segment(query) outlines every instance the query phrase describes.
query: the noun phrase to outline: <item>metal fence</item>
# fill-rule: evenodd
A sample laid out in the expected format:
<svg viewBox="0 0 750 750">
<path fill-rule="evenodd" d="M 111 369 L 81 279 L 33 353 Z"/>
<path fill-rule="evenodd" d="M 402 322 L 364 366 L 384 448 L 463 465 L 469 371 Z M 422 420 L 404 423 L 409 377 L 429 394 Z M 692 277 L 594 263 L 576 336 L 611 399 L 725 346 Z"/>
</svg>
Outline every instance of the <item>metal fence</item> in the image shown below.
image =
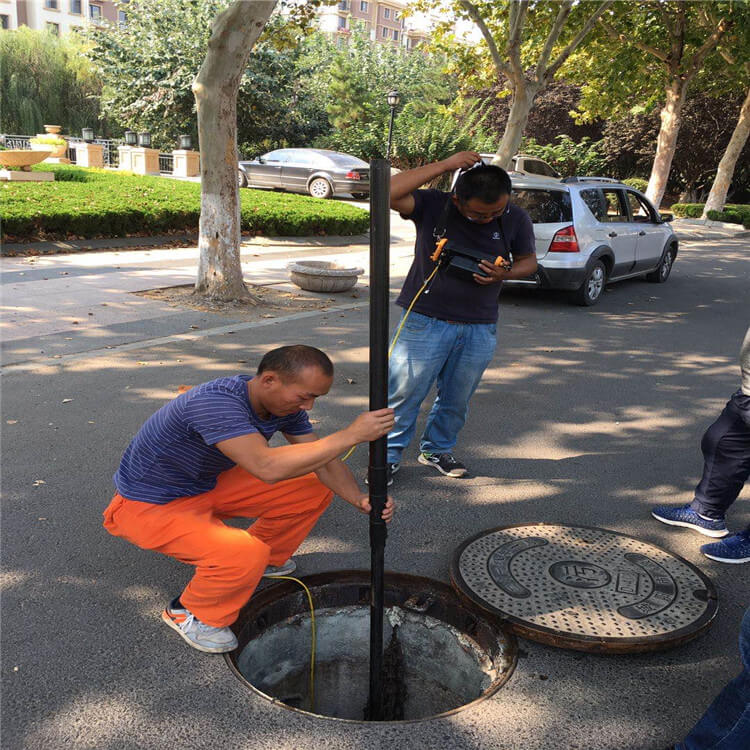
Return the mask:
<svg viewBox="0 0 750 750">
<path fill-rule="evenodd" d="M 103 146 L 103 162 L 106 167 L 117 168 L 119 164 L 119 157 L 118 146 L 124 145 L 124 141 L 120 139 L 95 139 L 92 143 Z M 0 143 L 8 149 L 29 149 L 31 139 L 35 136 L 21 135 L 0 135 Z M 159 153 L 159 169 L 160 173 L 172 174 L 173 170 L 173 155 L 169 153 Z M 68 146 L 65 156 L 72 164 L 76 164 L 76 144 L 86 143 L 81 138 L 75 137 L 66 138 Z"/>
</svg>

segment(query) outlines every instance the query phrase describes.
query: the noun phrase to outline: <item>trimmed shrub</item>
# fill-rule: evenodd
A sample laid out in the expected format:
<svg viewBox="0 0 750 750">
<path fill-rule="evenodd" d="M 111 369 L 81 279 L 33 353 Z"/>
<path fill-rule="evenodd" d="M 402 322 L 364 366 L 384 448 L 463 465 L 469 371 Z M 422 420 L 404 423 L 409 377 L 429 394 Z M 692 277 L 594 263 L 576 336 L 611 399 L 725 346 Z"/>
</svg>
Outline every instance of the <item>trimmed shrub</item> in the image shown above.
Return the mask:
<svg viewBox="0 0 750 750">
<path fill-rule="evenodd" d="M 746 204 L 726 204 L 723 211 L 708 211 L 708 220 L 741 224 L 746 228 L 750 228 L 750 205 Z M 671 206 L 671 210 L 676 217 L 699 218 L 702 216 L 705 203 L 686 204 L 678 203 Z"/>
<path fill-rule="evenodd" d="M 6 183 L 2 188 L 2 230 L 7 239 L 19 240 L 112 237 L 197 230 L 200 216 L 200 185 L 196 183 L 96 169 L 44 164 L 43 170 L 55 172 L 55 181 L 42 183 Z M 349 235 L 365 233 L 369 227 L 369 214 L 362 209 L 335 201 L 324 201 L 306 196 L 244 189 L 241 193 L 241 230 L 259 234 L 281 236 L 327 235 Z"/>
<path fill-rule="evenodd" d="M 646 190 L 648 186 L 648 181 L 642 178 L 632 177 L 632 178 L 623 179 L 623 183 L 636 190 L 640 192 L 645 194 Z"/>
</svg>

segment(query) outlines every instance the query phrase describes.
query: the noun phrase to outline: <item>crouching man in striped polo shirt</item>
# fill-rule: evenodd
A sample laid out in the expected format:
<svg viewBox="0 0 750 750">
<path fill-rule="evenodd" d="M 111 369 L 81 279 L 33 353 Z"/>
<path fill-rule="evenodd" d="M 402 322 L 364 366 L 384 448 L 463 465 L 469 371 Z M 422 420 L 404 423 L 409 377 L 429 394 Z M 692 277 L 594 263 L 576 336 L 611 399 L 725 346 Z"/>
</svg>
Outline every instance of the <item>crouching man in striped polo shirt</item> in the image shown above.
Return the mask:
<svg viewBox="0 0 750 750">
<path fill-rule="evenodd" d="M 369 499 L 340 458 L 351 446 L 385 436 L 394 425 L 393 409 L 361 413 L 349 426 L 322 439 L 314 435 L 307 413 L 317 398 L 328 393 L 332 383 L 333 365 L 324 352 L 309 346 L 296 345 L 278 348 L 264 355 L 255 377 L 242 375 L 220 378 L 192 388 L 158 410 L 143 425 L 126 450 L 114 478 L 117 493 L 104 513 L 104 528 L 141 548 L 156 551 L 196 567 L 194 575 L 182 593 L 167 606 L 161 618 L 193 647 L 204 652 L 223 653 L 238 647 L 230 627 L 264 575 L 290 574 L 296 566 L 290 558 L 337 493 L 364 514 L 370 511 Z M 236 516 L 258 519 L 246 530 L 228 526 L 223 521 Z M 267 440 L 276 432 L 281 432 L 290 445 L 270 447 Z M 388 522 L 393 516 L 393 503 L 389 498 L 382 516 Z"/>
</svg>

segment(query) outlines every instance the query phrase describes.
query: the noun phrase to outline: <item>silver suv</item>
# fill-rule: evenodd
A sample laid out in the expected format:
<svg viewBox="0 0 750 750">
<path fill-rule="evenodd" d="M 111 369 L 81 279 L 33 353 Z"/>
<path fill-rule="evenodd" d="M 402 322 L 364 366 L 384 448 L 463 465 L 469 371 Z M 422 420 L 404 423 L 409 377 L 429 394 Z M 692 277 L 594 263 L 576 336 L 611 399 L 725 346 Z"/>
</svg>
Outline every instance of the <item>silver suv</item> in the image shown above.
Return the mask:
<svg viewBox="0 0 750 750">
<path fill-rule="evenodd" d="M 568 290 L 576 303 L 583 305 L 593 305 L 598 301 L 606 284 L 639 276 L 656 283 L 666 283 L 678 250 L 678 241 L 669 223 L 673 217 L 668 214 L 660 214 L 642 193 L 613 179 L 598 177 L 570 177 L 556 183 L 549 180 L 511 174 L 513 190 L 512 200 L 528 212 L 534 225 L 538 270 L 532 278 L 504 283 Z"/>
</svg>

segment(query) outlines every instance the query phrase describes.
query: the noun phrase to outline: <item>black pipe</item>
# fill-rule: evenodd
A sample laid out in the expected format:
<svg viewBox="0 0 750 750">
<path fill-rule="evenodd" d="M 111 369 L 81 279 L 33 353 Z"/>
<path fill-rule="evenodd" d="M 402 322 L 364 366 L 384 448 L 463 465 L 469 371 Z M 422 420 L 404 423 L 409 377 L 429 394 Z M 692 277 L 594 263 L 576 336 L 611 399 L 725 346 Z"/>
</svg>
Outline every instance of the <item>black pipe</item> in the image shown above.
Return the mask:
<svg viewBox="0 0 750 750">
<path fill-rule="evenodd" d="M 369 372 L 370 410 L 386 408 L 388 397 L 388 340 L 390 211 L 390 163 L 384 159 L 375 159 L 370 162 L 370 353 Z M 384 554 L 387 533 L 382 514 L 387 498 L 387 436 L 370 443 L 368 475 L 370 505 L 371 586 L 370 609 L 371 620 L 370 635 L 370 691 L 366 718 L 373 721 L 382 720 L 383 668 Z"/>
</svg>

